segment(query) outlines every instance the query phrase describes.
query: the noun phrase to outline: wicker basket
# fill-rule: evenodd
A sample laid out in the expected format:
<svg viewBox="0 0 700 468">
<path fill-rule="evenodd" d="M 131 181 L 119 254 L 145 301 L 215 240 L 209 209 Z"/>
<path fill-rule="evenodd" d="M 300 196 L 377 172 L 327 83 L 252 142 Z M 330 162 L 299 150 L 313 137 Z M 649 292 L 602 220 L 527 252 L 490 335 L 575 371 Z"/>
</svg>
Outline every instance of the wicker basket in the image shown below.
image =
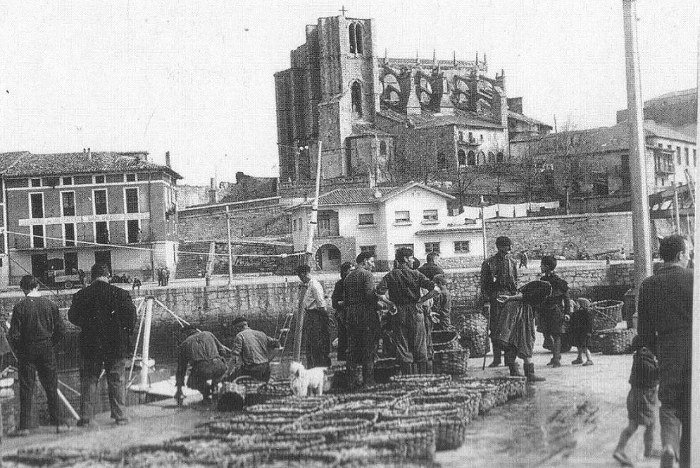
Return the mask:
<svg viewBox="0 0 700 468">
<path fill-rule="evenodd" d="M 597 333 L 600 338 L 600 351 L 605 355 L 627 354 L 632 352 L 632 342 L 637 333 L 636 329 L 612 329 L 610 330 L 604 330 Z"/>
<path fill-rule="evenodd" d="M 497 405 L 498 399 L 498 386 L 493 384 L 484 383 L 477 380 L 459 380 L 452 383 L 453 387 L 458 389 L 463 392 L 477 392 L 481 395 L 481 399 L 479 401 L 479 413 L 484 414 Z"/>
<path fill-rule="evenodd" d="M 263 385 L 258 388 L 257 393 L 261 398 L 266 400 L 272 398 L 291 396 L 293 394 L 288 380 L 280 380 L 278 381 L 271 381 Z"/>
<path fill-rule="evenodd" d="M 593 330 L 596 331 L 605 330 L 615 328 L 617 324 L 622 320 L 622 308 L 625 302 L 613 300 L 604 300 L 591 303 L 591 307 L 595 312 L 593 320 Z"/>
<path fill-rule="evenodd" d="M 459 332 L 459 342 L 463 348 L 470 350 L 470 357 L 481 357 L 489 352 L 488 327 L 487 319 L 479 312 L 469 312 L 461 315 L 457 318 L 456 327 Z"/>
<path fill-rule="evenodd" d="M 450 350 L 455 349 L 460 349 L 458 341 L 458 335 L 456 331 L 450 330 L 443 330 L 439 331 L 433 331 L 431 334 L 433 346 L 434 351 Z"/>
<path fill-rule="evenodd" d="M 373 422 L 367 419 L 356 417 L 351 414 L 344 418 L 340 418 L 329 420 L 306 419 L 302 418 L 289 427 L 281 429 L 280 434 L 320 435 L 324 437 L 327 442 L 333 442 L 338 440 L 342 437 L 354 434 L 358 434 L 368 432 L 373 424 Z"/>
<path fill-rule="evenodd" d="M 469 348 L 464 349 L 457 345 L 460 349 L 452 349 L 439 351 L 435 351 L 433 355 L 433 366 L 435 374 L 463 375 L 467 373 L 470 354 Z"/>
<path fill-rule="evenodd" d="M 365 434 L 355 434 L 344 436 L 340 439 L 340 445 L 347 443 L 351 444 L 357 447 L 367 447 L 371 449 L 385 449 L 391 452 L 391 458 L 394 460 L 433 460 L 436 449 L 435 435 L 432 429 L 425 424 L 421 427 L 417 427 L 410 431 L 396 431 L 392 430 L 384 431 L 375 431 Z"/>
<path fill-rule="evenodd" d="M 439 410 L 452 409 L 457 410 L 465 423 L 467 423 L 478 414 L 481 397 L 478 394 L 465 392 L 452 392 L 440 394 L 436 390 L 435 392 L 423 393 L 409 397 L 405 402 L 400 402 L 394 407 L 400 410 L 403 408 L 407 414 L 421 414 Z"/>
<path fill-rule="evenodd" d="M 416 415 L 399 415 L 387 416 L 387 420 L 375 425 L 374 429 L 378 431 L 409 432 L 425 428 L 431 429 L 435 436 L 436 451 L 453 450 L 462 446 L 466 438 L 466 430 L 467 424 L 459 414 L 458 410 L 444 412 L 427 412 Z"/>
<path fill-rule="evenodd" d="M 495 395 L 495 404 L 499 405 L 503 404 L 512 399 L 524 396 L 526 392 L 526 381 L 525 377 L 513 376 L 501 376 L 499 377 L 495 377 L 472 379 L 465 379 L 465 382 L 473 382 L 479 385 L 493 385 L 497 387 Z M 459 383 L 455 381 L 455 385 L 459 385 Z"/>
<path fill-rule="evenodd" d="M 451 379 L 450 375 L 442 374 L 414 374 L 412 375 L 400 375 L 394 376 L 390 379 L 391 383 L 397 384 L 406 389 L 411 389 L 420 388 L 428 386 L 437 386 L 449 382 Z"/>
<path fill-rule="evenodd" d="M 247 390 L 246 386 L 235 382 L 223 382 L 217 397 L 217 411 L 241 411 L 245 405 Z"/>
<path fill-rule="evenodd" d="M 271 434 L 279 431 L 281 428 L 294 423 L 296 420 L 296 416 L 261 415 L 243 414 L 238 416 L 219 421 L 215 421 L 205 424 L 205 429 L 212 434 L 227 435 L 232 436 L 258 434 Z"/>
</svg>

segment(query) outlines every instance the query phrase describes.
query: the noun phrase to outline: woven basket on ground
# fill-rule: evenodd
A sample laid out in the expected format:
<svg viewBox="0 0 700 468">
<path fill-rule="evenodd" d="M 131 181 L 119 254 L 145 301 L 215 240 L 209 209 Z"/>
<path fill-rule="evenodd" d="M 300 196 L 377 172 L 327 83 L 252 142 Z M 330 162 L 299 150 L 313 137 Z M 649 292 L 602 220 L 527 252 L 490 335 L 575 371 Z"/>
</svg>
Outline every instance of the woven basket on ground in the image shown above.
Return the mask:
<svg viewBox="0 0 700 468">
<path fill-rule="evenodd" d="M 321 435 L 325 437 L 328 442 L 336 441 L 343 436 L 362 433 L 369 431 L 373 424 L 377 421 L 378 413 L 373 411 L 339 411 L 330 410 L 309 414 L 300 418 L 293 425 L 282 430 L 281 434 L 294 434 Z"/>
<path fill-rule="evenodd" d="M 257 393 L 262 398 L 266 399 L 290 396 L 292 395 L 292 391 L 288 380 L 279 380 L 277 381 L 271 381 L 263 385 L 258 388 Z"/>
<path fill-rule="evenodd" d="M 500 376 L 498 377 L 493 377 L 473 379 L 466 379 L 473 382 L 477 382 L 481 384 L 494 385 L 497 387 L 496 396 L 496 404 L 499 405 L 503 404 L 509 400 L 524 396 L 526 392 L 526 381 L 525 377 L 513 376 Z"/>
<path fill-rule="evenodd" d="M 625 302 L 613 300 L 604 300 L 591 303 L 591 307 L 595 312 L 593 320 L 593 331 L 612 329 L 622 320 L 622 308 Z"/>
<path fill-rule="evenodd" d="M 442 330 L 438 331 L 433 331 L 431 334 L 433 346 L 434 351 L 450 350 L 455 349 L 460 349 L 458 341 L 458 335 L 456 331 L 452 330 Z"/>
<path fill-rule="evenodd" d="M 440 351 L 435 351 L 433 355 L 433 369 L 436 374 L 463 375 L 467 373 L 470 354 L 469 348 L 464 349 L 457 343 L 458 349 L 448 349 Z"/>
<path fill-rule="evenodd" d="M 345 411 L 368 410 L 386 408 L 390 407 L 396 403 L 402 397 L 391 394 L 382 394 L 364 393 L 358 393 L 346 394 L 339 397 L 339 403 L 335 404 L 332 409 L 335 411 Z"/>
<path fill-rule="evenodd" d="M 442 374 L 413 374 L 411 375 L 398 375 L 391 378 L 391 383 L 398 384 L 407 389 L 420 388 L 427 386 L 435 386 L 448 383 L 451 379 L 450 375 Z"/>
<path fill-rule="evenodd" d="M 403 410 L 408 414 L 417 414 L 444 409 L 453 409 L 459 412 L 465 424 L 478 414 L 481 397 L 477 393 L 459 392 L 451 392 L 439 393 L 439 391 L 433 391 L 431 392 L 421 393 L 411 396 L 406 400 L 398 403 L 393 407 L 399 410 Z"/>
<path fill-rule="evenodd" d="M 456 328 L 459 332 L 459 342 L 463 348 L 469 348 L 471 357 L 480 357 L 489 352 L 488 327 L 487 319 L 479 312 L 466 312 L 456 318 Z"/>
<path fill-rule="evenodd" d="M 287 451 L 279 451 L 271 452 L 263 463 L 258 464 L 255 468 L 324 468 L 330 466 L 338 466 L 341 459 L 337 452 L 330 451 L 324 448 L 323 450 L 314 449 L 298 451 L 291 450 Z"/>
<path fill-rule="evenodd" d="M 426 426 L 409 431 L 381 431 L 373 430 L 372 432 L 364 434 L 354 434 L 341 437 L 339 444 L 349 443 L 359 447 L 368 447 L 371 449 L 386 449 L 392 452 L 390 457 L 395 460 L 433 460 L 436 448 L 435 435 L 432 429 Z"/>
<path fill-rule="evenodd" d="M 609 330 L 604 330 L 596 333 L 600 338 L 600 351 L 605 355 L 611 355 L 631 353 L 632 351 L 632 342 L 637 333 L 636 329 L 613 329 Z"/>
<path fill-rule="evenodd" d="M 265 434 L 269 434 L 277 432 L 282 428 L 295 422 L 297 416 L 259 415 L 255 415 L 247 413 L 223 420 L 211 422 L 204 425 L 205 430 L 214 434 L 235 436 L 236 435 Z"/>
<path fill-rule="evenodd" d="M 498 386 L 493 384 L 489 384 L 470 379 L 452 381 L 451 387 L 458 388 L 463 392 L 478 392 L 481 396 L 479 403 L 479 413 L 484 414 L 497 405 L 498 397 Z"/>
<path fill-rule="evenodd" d="M 408 432 L 427 427 L 433 430 L 435 436 L 436 450 L 439 451 L 456 449 L 462 446 L 466 438 L 466 430 L 467 424 L 461 416 L 459 410 L 446 410 L 448 411 L 424 412 L 419 414 L 405 415 L 406 414 L 393 413 L 381 414 L 387 419 L 382 422 L 375 424 L 374 429 L 378 431 Z"/>
<path fill-rule="evenodd" d="M 15 454 L 3 456 L 3 461 L 7 463 L 15 463 L 19 466 L 72 466 L 78 463 L 92 461 L 96 462 L 95 465 L 99 465 L 98 461 L 102 458 L 113 454 L 102 453 L 95 451 L 58 447 L 43 447 L 41 448 L 29 448 L 19 449 Z M 11 464 L 7 466 L 15 466 Z"/>
</svg>

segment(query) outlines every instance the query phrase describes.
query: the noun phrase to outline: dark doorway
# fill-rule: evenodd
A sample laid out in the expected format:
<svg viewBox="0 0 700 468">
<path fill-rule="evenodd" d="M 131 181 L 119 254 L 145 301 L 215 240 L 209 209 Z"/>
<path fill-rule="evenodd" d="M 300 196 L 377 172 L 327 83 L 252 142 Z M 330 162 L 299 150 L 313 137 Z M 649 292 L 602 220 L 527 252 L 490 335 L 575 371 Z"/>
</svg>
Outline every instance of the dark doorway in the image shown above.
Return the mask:
<svg viewBox="0 0 700 468">
<path fill-rule="evenodd" d="M 78 268 L 78 257 L 77 252 L 65 252 L 64 255 L 65 272 L 69 275 L 72 274 L 77 274 Z"/>
<path fill-rule="evenodd" d="M 31 257 L 31 274 L 43 282 L 46 280 L 46 273 L 48 268 L 47 263 L 47 254 L 32 254 Z"/>
<path fill-rule="evenodd" d="M 111 251 L 95 251 L 95 263 L 98 263 L 105 264 L 108 266 L 110 273 L 112 273 L 111 256 Z"/>
</svg>

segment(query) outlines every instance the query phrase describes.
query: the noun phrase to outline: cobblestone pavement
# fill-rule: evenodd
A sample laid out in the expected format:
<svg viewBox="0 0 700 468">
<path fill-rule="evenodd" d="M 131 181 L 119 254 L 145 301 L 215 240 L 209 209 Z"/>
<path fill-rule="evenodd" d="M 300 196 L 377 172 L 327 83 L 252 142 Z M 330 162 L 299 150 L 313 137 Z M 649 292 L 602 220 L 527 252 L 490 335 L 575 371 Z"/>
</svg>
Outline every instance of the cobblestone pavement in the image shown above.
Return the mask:
<svg viewBox="0 0 700 468">
<path fill-rule="evenodd" d="M 627 381 L 631 364 L 631 355 L 605 356 L 594 354 L 595 366 L 585 367 L 570 365 L 576 353 L 564 353 L 564 365 L 556 370 L 544 366 L 551 356 L 538 346 L 535 357 L 536 369 L 548 381 L 529 386 L 527 397 L 509 403 L 472 422 L 468 431 L 468 440 L 460 450 L 437 453 L 437 461 L 446 467 L 482 466 L 505 467 L 563 466 L 578 467 L 617 467 L 612 455 L 620 432 L 626 424 L 625 398 L 629 389 Z M 126 426 L 114 426 L 106 413 L 96 417 L 97 428 L 91 429 L 74 428 L 71 432 L 57 435 L 45 426 L 26 438 L 5 438 L 2 442 L 2 453 L 10 453 L 21 447 L 59 446 L 104 449 L 117 449 L 138 444 L 158 442 L 194 431 L 197 425 L 213 417 L 217 413 L 198 403 L 194 396 L 186 408 L 175 408 L 173 399 L 128 408 L 132 423 Z M 658 459 L 643 459 L 642 429 L 629 442 L 627 453 L 638 467 L 657 467 Z M 472 374 L 476 376 L 506 374 L 506 368 L 481 370 L 482 359 L 471 359 Z"/>
</svg>

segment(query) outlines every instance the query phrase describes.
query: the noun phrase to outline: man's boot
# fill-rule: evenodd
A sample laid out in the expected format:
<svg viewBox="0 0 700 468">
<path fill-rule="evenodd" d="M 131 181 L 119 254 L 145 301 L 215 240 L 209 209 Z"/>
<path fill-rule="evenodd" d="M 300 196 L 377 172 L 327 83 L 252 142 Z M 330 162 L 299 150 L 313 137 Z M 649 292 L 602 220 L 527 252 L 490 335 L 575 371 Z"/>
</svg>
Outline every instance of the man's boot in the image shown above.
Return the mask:
<svg viewBox="0 0 700 468">
<path fill-rule="evenodd" d="M 502 356 L 501 358 L 502 351 L 499 345 L 497 345 L 495 341 L 491 340 L 492 341 L 493 357 L 493 361 L 487 366 L 490 368 L 494 368 L 500 366 L 502 361 Z"/>
<path fill-rule="evenodd" d="M 367 363 L 362 366 L 362 370 L 363 384 L 365 387 L 377 385 L 374 379 L 374 363 Z"/>
<path fill-rule="evenodd" d="M 530 364 L 525 364 L 524 368 L 525 370 L 525 375 L 527 379 L 528 382 L 538 382 L 545 381 L 546 379 L 542 377 L 538 377 L 534 372 L 534 363 L 528 363 Z"/>
</svg>

